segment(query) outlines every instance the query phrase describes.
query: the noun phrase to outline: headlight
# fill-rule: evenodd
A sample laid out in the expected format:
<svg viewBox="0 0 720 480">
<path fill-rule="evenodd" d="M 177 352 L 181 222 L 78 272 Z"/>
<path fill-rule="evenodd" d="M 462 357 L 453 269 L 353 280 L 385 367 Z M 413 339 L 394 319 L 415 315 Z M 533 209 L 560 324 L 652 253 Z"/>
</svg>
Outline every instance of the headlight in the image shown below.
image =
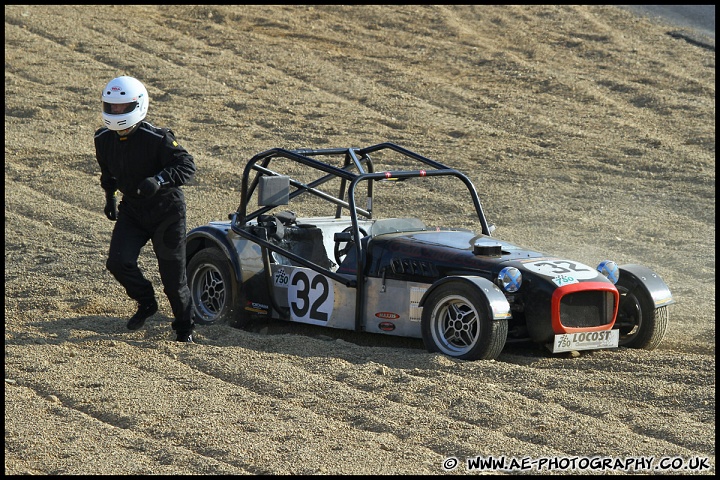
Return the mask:
<svg viewBox="0 0 720 480">
<path fill-rule="evenodd" d="M 617 265 L 614 261 L 608 260 L 604 260 L 597 266 L 597 270 L 601 273 L 607 278 L 614 284 L 616 284 L 619 278 L 620 271 Z"/>
<path fill-rule="evenodd" d="M 513 267 L 504 267 L 499 273 L 497 278 L 498 284 L 502 287 L 505 292 L 512 293 L 518 291 L 522 283 L 522 274 L 517 268 Z"/>
</svg>

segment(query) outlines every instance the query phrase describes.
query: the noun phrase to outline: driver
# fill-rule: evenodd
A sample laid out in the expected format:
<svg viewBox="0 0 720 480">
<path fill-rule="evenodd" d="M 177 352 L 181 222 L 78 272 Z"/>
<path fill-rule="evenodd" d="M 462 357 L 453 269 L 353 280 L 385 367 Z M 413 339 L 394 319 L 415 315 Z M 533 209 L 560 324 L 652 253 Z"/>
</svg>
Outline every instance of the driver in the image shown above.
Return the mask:
<svg viewBox="0 0 720 480">
<path fill-rule="evenodd" d="M 183 192 L 180 187 L 192 179 L 196 169 L 193 157 L 176 141 L 174 134 L 170 129 L 156 127 L 145 120 L 150 100 L 145 86 L 137 79 L 127 76 L 120 76 L 110 81 L 102 91 L 102 116 L 105 126 L 95 131 L 94 140 L 97 160 L 101 170 L 100 183 L 105 192 L 106 200 L 104 211 L 108 219 L 116 222 L 112 233 L 106 267 L 125 289 L 129 297 L 138 303 L 138 308 L 127 324 L 128 329 L 137 330 L 159 309 L 152 283 L 145 278 L 137 263 L 141 249 L 151 240 L 157 261 L 160 277 L 174 316 L 172 327 L 177 333 L 176 341 L 192 343 L 194 326 L 191 297 L 187 282 L 185 257 L 186 245 L 186 206 Z M 116 194 L 118 190 L 122 193 L 122 199 L 118 207 Z"/>
</svg>

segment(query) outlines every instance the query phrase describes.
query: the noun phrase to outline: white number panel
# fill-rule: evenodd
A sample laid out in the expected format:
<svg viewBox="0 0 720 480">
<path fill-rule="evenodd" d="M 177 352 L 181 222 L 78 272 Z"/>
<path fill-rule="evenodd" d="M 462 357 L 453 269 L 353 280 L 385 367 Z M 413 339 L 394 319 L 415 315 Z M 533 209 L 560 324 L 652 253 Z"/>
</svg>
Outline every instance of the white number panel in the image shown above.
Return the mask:
<svg viewBox="0 0 720 480">
<path fill-rule="evenodd" d="M 290 275 L 288 285 L 288 301 L 292 321 L 320 325 L 326 325 L 332 316 L 334 301 L 334 292 L 331 281 L 326 277 L 310 269 L 295 268 Z"/>
<path fill-rule="evenodd" d="M 596 278 L 598 274 L 597 270 L 581 263 L 567 260 L 553 259 L 545 259 L 526 263 L 524 264 L 527 269 L 544 276 L 551 277 L 554 283 L 559 287 L 565 285 L 577 283 L 580 280 L 588 280 Z"/>
<path fill-rule="evenodd" d="M 580 280 L 586 280 L 595 278 L 598 274 L 597 270 L 581 263 L 568 260 L 547 259 L 543 260 L 525 263 L 526 268 L 539 274 L 550 277 L 556 277 L 562 275 L 572 276 Z"/>
</svg>

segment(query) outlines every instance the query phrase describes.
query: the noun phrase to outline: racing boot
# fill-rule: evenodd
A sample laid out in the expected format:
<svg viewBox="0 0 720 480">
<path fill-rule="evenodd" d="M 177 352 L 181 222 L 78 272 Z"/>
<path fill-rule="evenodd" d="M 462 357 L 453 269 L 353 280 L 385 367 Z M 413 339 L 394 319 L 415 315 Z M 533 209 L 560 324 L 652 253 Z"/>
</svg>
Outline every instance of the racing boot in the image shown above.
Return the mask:
<svg viewBox="0 0 720 480">
<path fill-rule="evenodd" d="M 178 342 L 186 343 L 190 344 L 194 343 L 193 332 L 178 332 L 176 340 Z"/>
<path fill-rule="evenodd" d="M 138 309 L 136 313 L 130 318 L 127 324 L 127 328 L 130 330 L 136 330 L 141 328 L 144 324 L 147 318 L 148 318 L 157 312 L 158 308 L 157 302 L 154 298 L 151 302 L 145 303 L 139 303 Z"/>
</svg>

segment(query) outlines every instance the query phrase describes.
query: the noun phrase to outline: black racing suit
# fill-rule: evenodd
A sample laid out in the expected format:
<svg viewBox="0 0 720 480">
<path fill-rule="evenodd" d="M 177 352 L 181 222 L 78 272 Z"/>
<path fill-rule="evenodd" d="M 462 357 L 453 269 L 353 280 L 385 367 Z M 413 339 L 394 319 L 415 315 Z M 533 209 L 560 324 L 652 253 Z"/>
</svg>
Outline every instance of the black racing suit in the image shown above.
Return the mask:
<svg viewBox="0 0 720 480">
<path fill-rule="evenodd" d="M 137 263 L 141 249 L 151 240 L 158 263 L 159 270 L 165 293 L 170 302 L 175 320 L 171 326 L 179 335 L 191 333 L 194 328 L 191 295 L 187 284 L 186 265 L 186 208 L 184 196 L 180 186 L 191 180 L 196 170 L 193 157 L 178 144 L 171 129 L 156 127 L 143 120 L 129 136 L 121 137 L 114 131 L 104 128 L 97 130 L 94 136 L 96 155 L 101 171 L 100 183 L 107 195 L 119 190 L 123 195 L 118 208 L 117 222 L 113 230 L 106 267 L 123 286 L 130 297 L 143 305 L 155 301 L 155 295 L 152 283 L 144 277 Z M 168 183 L 160 188 L 155 195 L 145 199 L 138 194 L 138 185 L 145 179 L 160 174 Z"/>
</svg>

